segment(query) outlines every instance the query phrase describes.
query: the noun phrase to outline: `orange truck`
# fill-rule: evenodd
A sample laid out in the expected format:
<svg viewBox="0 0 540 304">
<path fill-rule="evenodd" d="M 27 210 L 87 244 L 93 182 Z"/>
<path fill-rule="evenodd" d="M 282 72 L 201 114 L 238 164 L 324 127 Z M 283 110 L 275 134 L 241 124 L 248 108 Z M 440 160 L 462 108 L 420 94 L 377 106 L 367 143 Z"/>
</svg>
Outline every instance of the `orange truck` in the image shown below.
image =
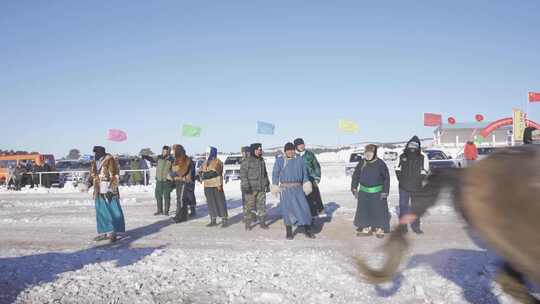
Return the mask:
<svg viewBox="0 0 540 304">
<path fill-rule="evenodd" d="M 54 170 L 55 164 L 55 159 L 53 155 L 47 154 L 32 153 L 30 154 L 22 154 L 4 155 L 0 155 L 0 183 L 5 183 L 7 176 L 8 172 L 8 168 L 12 166 L 16 166 L 21 163 L 25 164 L 29 161 L 31 162 L 33 161 L 37 164 L 41 166 L 46 162 L 50 165 L 52 170 Z"/>
</svg>

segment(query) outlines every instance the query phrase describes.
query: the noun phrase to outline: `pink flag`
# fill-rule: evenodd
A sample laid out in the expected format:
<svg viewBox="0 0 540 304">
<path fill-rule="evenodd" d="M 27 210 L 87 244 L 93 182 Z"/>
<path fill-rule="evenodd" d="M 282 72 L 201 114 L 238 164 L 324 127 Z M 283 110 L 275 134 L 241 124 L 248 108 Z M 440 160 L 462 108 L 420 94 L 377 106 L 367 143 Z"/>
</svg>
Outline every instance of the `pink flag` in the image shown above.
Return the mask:
<svg viewBox="0 0 540 304">
<path fill-rule="evenodd" d="M 124 131 L 117 129 L 109 129 L 108 132 L 108 140 L 117 142 L 121 142 L 127 140 L 127 135 Z"/>
</svg>

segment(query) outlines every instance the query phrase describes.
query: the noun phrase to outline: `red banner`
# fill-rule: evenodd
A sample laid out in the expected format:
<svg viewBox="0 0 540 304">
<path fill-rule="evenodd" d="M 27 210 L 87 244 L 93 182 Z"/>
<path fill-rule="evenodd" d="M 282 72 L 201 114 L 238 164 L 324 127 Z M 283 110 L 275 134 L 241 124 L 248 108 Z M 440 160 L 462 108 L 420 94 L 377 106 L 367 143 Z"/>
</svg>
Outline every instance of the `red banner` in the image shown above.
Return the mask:
<svg viewBox="0 0 540 304">
<path fill-rule="evenodd" d="M 440 114 L 428 113 L 424 113 L 424 126 L 431 126 L 429 127 L 437 126 L 441 125 L 442 121 L 442 117 Z"/>
<path fill-rule="evenodd" d="M 529 102 L 540 102 L 540 93 L 534 92 L 529 92 L 528 95 Z"/>
</svg>

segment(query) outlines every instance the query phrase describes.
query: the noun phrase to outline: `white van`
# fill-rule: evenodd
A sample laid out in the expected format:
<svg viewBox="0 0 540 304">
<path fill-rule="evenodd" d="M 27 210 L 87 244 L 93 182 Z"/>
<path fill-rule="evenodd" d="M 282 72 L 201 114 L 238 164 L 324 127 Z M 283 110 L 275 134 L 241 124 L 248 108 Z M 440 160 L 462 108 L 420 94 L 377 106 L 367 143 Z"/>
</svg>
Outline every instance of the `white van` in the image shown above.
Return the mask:
<svg viewBox="0 0 540 304">
<path fill-rule="evenodd" d="M 240 180 L 240 169 L 242 158 L 242 154 L 231 154 L 226 157 L 224 163 L 224 179 L 225 183 L 230 182 L 228 181 Z"/>
<path fill-rule="evenodd" d="M 364 155 L 364 150 L 362 147 L 361 149 L 357 149 L 352 151 L 349 157 L 349 161 L 346 165 L 345 168 L 345 172 L 347 176 L 352 176 L 357 165 L 358 165 L 359 161 L 363 159 Z"/>
</svg>

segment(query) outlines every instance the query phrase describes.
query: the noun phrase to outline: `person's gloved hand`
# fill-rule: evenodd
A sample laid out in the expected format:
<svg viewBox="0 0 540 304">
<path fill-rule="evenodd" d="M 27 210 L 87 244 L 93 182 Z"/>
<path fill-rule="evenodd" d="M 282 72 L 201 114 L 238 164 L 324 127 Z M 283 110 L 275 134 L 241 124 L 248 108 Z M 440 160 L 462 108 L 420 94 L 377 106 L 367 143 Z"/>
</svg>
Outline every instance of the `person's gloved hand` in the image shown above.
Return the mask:
<svg viewBox="0 0 540 304">
<path fill-rule="evenodd" d="M 351 189 L 351 191 L 354 197 L 357 198 L 358 198 L 358 191 L 355 189 Z"/>
<path fill-rule="evenodd" d="M 380 199 L 383 200 L 387 200 L 388 196 L 388 193 L 381 193 L 380 195 Z"/>
</svg>

